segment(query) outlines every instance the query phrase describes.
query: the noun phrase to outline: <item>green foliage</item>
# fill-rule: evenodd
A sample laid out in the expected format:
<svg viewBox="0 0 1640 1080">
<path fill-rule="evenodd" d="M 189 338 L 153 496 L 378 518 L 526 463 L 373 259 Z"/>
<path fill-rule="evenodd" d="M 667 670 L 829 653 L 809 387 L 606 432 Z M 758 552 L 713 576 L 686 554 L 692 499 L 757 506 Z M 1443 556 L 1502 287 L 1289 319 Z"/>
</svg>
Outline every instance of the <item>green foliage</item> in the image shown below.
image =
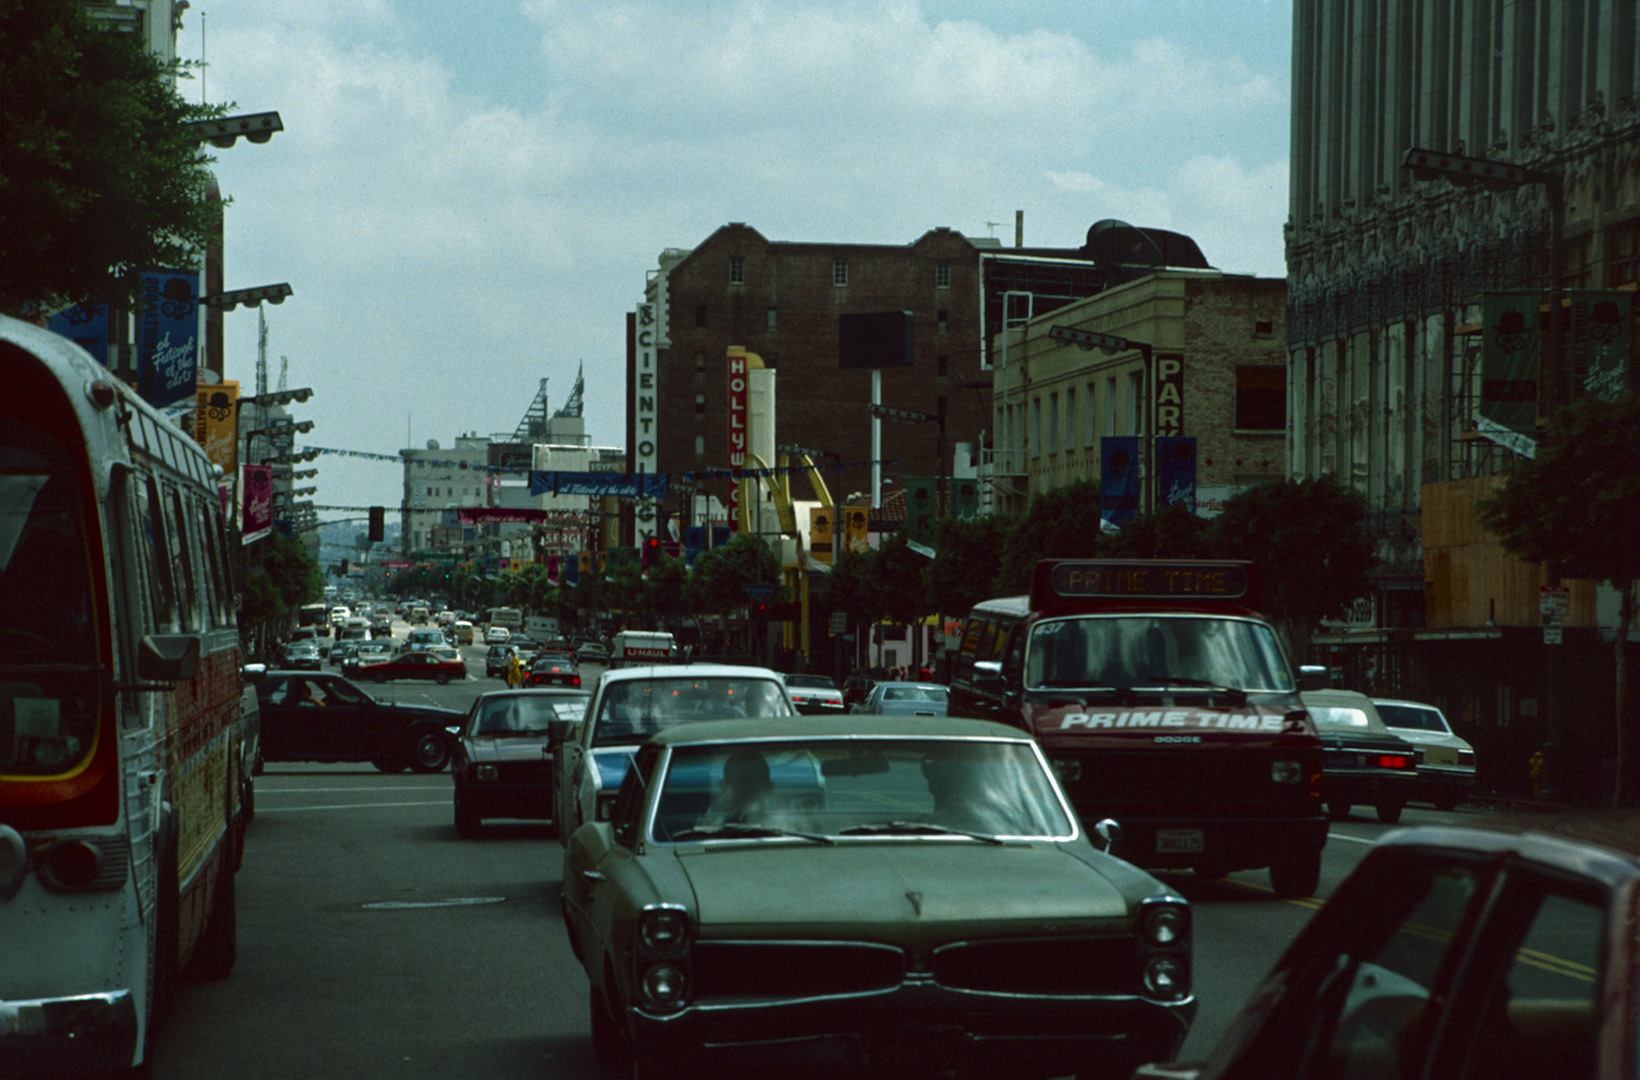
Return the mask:
<svg viewBox="0 0 1640 1080">
<path fill-rule="evenodd" d="M 782 580 L 779 558 L 760 538 L 737 533 L 729 544 L 706 551 L 697 561 L 695 575 L 702 610 L 716 614 L 726 614 L 746 605 L 745 586 L 751 584 L 777 584 Z"/>
<path fill-rule="evenodd" d="M 1182 506 L 1171 506 L 1152 514 L 1142 515 L 1132 522 L 1122 527 L 1119 533 L 1103 537 L 1100 546 L 1104 557 L 1115 558 L 1159 559 L 1206 558 L 1214 556 L 1208 520 L 1191 515 Z"/>
<path fill-rule="evenodd" d="M 1037 561 L 1046 558 L 1090 558 L 1099 555 L 1101 534 L 1099 492 L 1097 481 L 1080 482 L 1034 496 L 1024 517 L 1016 522 L 1004 545 L 1000 569 L 992 588 L 997 596 L 1028 591 L 1032 571 Z"/>
<path fill-rule="evenodd" d="M 873 555 L 872 582 L 881 604 L 883 616 L 898 624 L 913 625 L 926 615 L 938 612 L 938 603 L 927 599 L 924 578 L 931 561 L 908 547 L 906 534 L 903 530 L 882 544 Z"/>
<path fill-rule="evenodd" d="M 167 66 L 146 51 L 137 35 L 94 28 L 78 0 L 0 0 L 0 163 L 0 311 L 17 312 L 32 301 L 54 308 L 81 300 L 133 302 L 142 268 L 193 266 L 220 218 L 220 204 L 206 201 L 210 159 L 183 123 L 223 115 L 225 108 L 187 104 L 174 88 L 181 66 Z"/>
<path fill-rule="evenodd" d="M 992 586 L 999 576 L 1005 543 L 1017 520 L 1010 516 L 998 515 L 971 521 L 948 518 L 939 521 L 935 540 L 936 558 L 926 567 L 925 580 L 929 598 L 946 614 L 965 615 L 975 604 L 995 595 Z"/>
<path fill-rule="evenodd" d="M 1556 414 L 1534 459 L 1522 459 L 1498 491 L 1478 506 L 1481 519 L 1507 550 L 1534 563 L 1557 560 L 1567 565 L 1567 574 L 1620 585 L 1640 578 L 1640 430 L 1640 397 L 1631 394 L 1611 403 L 1585 398 Z"/>
<path fill-rule="evenodd" d="M 324 595 L 324 574 L 318 563 L 299 540 L 285 537 L 275 532 L 253 545 L 238 545 L 237 555 L 242 560 L 239 577 L 243 584 L 239 622 L 246 629 L 282 615 L 302 605 L 319 601 Z M 262 561 L 259 567 L 248 562 L 259 555 Z"/>
</svg>

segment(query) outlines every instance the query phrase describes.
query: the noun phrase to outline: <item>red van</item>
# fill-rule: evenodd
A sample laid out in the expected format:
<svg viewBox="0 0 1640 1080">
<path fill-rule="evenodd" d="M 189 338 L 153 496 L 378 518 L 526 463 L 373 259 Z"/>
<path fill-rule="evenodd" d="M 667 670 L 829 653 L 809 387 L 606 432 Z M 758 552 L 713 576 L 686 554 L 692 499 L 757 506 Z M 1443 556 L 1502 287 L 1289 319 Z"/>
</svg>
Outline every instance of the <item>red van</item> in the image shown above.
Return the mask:
<svg viewBox="0 0 1640 1080">
<path fill-rule="evenodd" d="M 995 599 L 976 605 L 967 621 L 951 679 L 950 713 L 1011 723 L 1036 735 L 1086 826 L 1111 817 L 1121 827 L 1115 853 L 1144 868 L 1190 868 L 1208 877 L 1234 870 L 1269 867 L 1274 889 L 1283 896 L 1309 895 L 1317 888 L 1327 829 L 1321 794 L 1322 749 L 1279 636 L 1258 612 L 1253 564 L 1225 560 L 1044 560 L 1035 567 L 1030 595 Z"/>
</svg>

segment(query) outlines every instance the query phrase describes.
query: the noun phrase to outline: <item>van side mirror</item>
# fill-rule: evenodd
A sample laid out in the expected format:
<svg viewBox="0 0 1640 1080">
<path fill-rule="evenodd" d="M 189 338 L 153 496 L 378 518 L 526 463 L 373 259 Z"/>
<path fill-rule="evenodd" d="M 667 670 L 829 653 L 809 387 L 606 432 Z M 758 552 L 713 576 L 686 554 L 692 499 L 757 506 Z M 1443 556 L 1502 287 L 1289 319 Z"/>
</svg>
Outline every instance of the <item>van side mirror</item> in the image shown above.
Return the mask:
<svg viewBox="0 0 1640 1080">
<path fill-rule="evenodd" d="M 973 663 L 972 684 L 975 691 L 986 692 L 1000 692 L 1003 683 L 1001 671 L 1001 665 L 999 661 L 982 660 Z"/>
<path fill-rule="evenodd" d="M 1324 665 L 1301 665 L 1298 674 L 1298 683 L 1300 691 L 1307 691 L 1330 688 L 1330 670 Z"/>
<path fill-rule="evenodd" d="M 198 676 L 201 650 L 201 637 L 196 634 L 146 634 L 140 642 L 137 659 L 137 675 L 144 680 L 170 682 L 190 681 Z"/>
</svg>

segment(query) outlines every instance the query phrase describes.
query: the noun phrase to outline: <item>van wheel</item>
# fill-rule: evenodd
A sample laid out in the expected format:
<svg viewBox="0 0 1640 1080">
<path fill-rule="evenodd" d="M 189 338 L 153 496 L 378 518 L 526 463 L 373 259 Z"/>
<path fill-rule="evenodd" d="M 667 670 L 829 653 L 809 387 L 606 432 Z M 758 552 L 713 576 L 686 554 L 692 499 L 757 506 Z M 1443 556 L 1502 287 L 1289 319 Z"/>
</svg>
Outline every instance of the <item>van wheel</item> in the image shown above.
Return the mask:
<svg viewBox="0 0 1640 1080">
<path fill-rule="evenodd" d="M 1321 851 L 1282 854 L 1269 866 L 1272 885 L 1277 895 L 1284 898 L 1308 897 L 1313 895 L 1319 886 L 1321 869 Z"/>
<path fill-rule="evenodd" d="M 1386 824 L 1395 824 L 1400 820 L 1404 806 L 1404 801 L 1387 801 L 1378 803 L 1375 808 L 1377 817 L 1380 822 Z"/>
</svg>

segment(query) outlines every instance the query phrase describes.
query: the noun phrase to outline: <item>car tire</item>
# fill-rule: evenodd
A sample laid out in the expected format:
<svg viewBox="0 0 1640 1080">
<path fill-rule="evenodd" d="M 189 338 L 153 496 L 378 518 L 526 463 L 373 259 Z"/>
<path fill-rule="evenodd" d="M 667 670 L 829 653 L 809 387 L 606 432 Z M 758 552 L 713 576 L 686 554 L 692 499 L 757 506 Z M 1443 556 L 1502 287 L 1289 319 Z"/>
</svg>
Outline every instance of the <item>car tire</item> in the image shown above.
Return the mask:
<svg viewBox="0 0 1640 1080">
<path fill-rule="evenodd" d="M 384 773 L 400 773 L 406 769 L 407 765 L 404 761 L 391 758 L 377 758 L 372 761 L 375 768 Z"/>
<path fill-rule="evenodd" d="M 1313 896 L 1320 884 L 1321 866 L 1321 851 L 1285 852 L 1274 860 L 1269 869 L 1273 889 L 1280 898 L 1299 898 Z"/>
<path fill-rule="evenodd" d="M 1404 801 L 1392 801 L 1379 802 L 1375 808 L 1378 821 L 1385 824 L 1395 824 L 1400 820 L 1404 806 Z"/>
<path fill-rule="evenodd" d="M 604 994 L 596 985 L 589 983 L 589 1007 L 591 1035 L 595 1054 L 600 1062 L 611 1071 L 620 1071 L 630 1066 L 632 1057 L 625 1035 Z"/>
<path fill-rule="evenodd" d="M 417 734 L 411 751 L 410 764 L 413 771 L 420 773 L 435 773 L 441 771 L 449 763 L 450 751 L 448 743 L 441 732 L 426 731 Z"/>
<path fill-rule="evenodd" d="M 376 684 L 385 684 L 388 680 L 386 674 L 376 673 L 378 674 L 373 674 L 372 679 Z"/>
<path fill-rule="evenodd" d="M 1352 809 L 1352 804 L 1344 801 L 1328 800 L 1326 804 L 1327 813 L 1331 818 L 1341 820 L 1349 817 Z"/>
<path fill-rule="evenodd" d="M 451 676 L 445 673 L 439 673 L 435 678 L 436 683 L 440 685 L 445 685 L 450 682 Z"/>
<path fill-rule="evenodd" d="M 1433 804 L 1435 809 L 1442 812 L 1451 812 L 1455 810 L 1457 805 L 1457 799 L 1454 797 L 1443 797 L 1434 801 Z"/>
</svg>

